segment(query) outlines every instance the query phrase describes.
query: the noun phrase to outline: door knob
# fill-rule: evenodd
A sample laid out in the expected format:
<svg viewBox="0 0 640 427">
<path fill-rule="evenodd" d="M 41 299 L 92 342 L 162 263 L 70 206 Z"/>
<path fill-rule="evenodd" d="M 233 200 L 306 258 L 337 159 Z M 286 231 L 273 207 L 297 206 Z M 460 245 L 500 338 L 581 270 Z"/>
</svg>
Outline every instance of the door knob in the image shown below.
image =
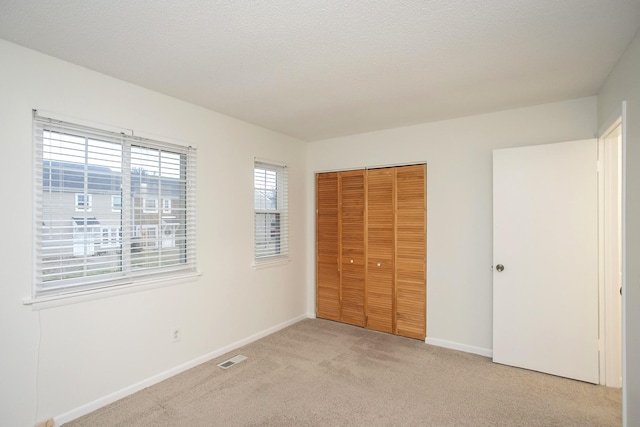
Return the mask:
<svg viewBox="0 0 640 427">
<path fill-rule="evenodd" d="M 502 264 L 498 264 L 496 267 L 496 269 L 498 272 L 502 272 L 504 270 L 504 266 Z"/>
</svg>

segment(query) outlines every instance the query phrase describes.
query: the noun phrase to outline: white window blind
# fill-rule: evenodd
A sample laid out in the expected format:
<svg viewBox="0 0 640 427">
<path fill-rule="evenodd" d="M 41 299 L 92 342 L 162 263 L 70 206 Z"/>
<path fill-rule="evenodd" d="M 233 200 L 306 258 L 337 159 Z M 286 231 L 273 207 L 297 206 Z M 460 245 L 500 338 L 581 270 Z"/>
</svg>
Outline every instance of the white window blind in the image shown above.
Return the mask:
<svg viewBox="0 0 640 427">
<path fill-rule="evenodd" d="M 288 184 L 287 167 L 256 161 L 254 165 L 254 229 L 255 233 L 254 244 L 255 261 L 263 261 L 278 257 L 284 257 L 288 255 Z"/>
<path fill-rule="evenodd" d="M 83 126 L 39 116 L 35 111 L 33 123 L 35 154 L 35 260 L 34 297 L 72 293 L 98 288 L 134 283 L 147 279 L 196 272 L 195 217 L 195 181 L 196 149 Z M 157 207 L 157 200 L 171 200 L 170 214 Z M 149 200 L 156 200 L 155 209 L 149 209 Z"/>
</svg>

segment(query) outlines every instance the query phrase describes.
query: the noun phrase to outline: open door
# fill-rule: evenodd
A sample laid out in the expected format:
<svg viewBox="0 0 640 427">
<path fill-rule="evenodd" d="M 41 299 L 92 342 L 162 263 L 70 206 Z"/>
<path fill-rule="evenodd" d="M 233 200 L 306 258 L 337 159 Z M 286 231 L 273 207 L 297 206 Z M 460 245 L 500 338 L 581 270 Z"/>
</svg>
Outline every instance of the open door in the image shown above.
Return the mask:
<svg viewBox="0 0 640 427">
<path fill-rule="evenodd" d="M 500 363 L 594 383 L 599 382 L 598 347 L 598 219 L 597 140 L 585 140 L 536 146 L 494 150 L 493 156 L 493 241 L 493 361 Z"/>
</svg>

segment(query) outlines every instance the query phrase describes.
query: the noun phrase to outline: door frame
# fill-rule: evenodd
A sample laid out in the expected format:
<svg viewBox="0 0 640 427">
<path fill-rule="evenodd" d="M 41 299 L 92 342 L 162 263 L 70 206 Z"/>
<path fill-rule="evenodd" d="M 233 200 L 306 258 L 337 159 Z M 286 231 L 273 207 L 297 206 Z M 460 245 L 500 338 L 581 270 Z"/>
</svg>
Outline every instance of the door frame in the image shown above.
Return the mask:
<svg viewBox="0 0 640 427">
<path fill-rule="evenodd" d="M 616 294 L 622 285 L 620 276 L 621 266 L 621 195 L 620 191 L 621 173 L 621 144 L 615 134 L 616 141 L 611 140 L 612 134 L 620 132 L 620 141 L 622 130 L 622 119 L 620 116 L 600 137 L 598 141 L 598 230 L 599 240 L 598 257 L 599 271 L 598 284 L 599 292 L 599 349 L 601 357 L 599 362 L 599 384 L 616 388 L 621 388 L 622 344 L 621 301 Z M 616 183 L 612 188 L 612 181 Z"/>
<path fill-rule="evenodd" d="M 620 173 L 621 179 L 621 212 L 620 216 L 621 226 L 621 264 L 622 302 L 622 317 L 621 321 L 622 333 L 622 355 L 621 359 L 622 383 L 622 413 L 623 425 L 626 425 L 626 415 L 628 411 L 627 380 L 626 375 L 627 368 L 626 347 L 627 326 L 626 315 L 627 308 L 625 291 L 626 287 L 626 266 L 627 262 L 626 245 L 626 168 L 627 124 L 627 101 L 622 101 L 619 108 L 617 108 L 598 130 L 597 136 L 601 137 L 606 136 L 611 129 L 615 127 L 617 121 L 621 122 L 621 136 L 620 165 L 621 169 Z"/>
</svg>

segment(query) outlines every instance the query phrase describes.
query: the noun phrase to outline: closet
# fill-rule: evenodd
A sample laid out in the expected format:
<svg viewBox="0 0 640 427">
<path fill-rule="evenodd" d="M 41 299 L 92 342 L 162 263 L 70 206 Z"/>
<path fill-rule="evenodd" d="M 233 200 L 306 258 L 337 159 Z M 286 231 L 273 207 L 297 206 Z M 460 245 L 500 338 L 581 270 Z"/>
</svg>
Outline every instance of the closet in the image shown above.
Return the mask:
<svg viewBox="0 0 640 427">
<path fill-rule="evenodd" d="M 316 317 L 338 321 L 371 329 L 424 340 L 426 333 L 426 165 L 407 166 L 316 174 Z"/>
</svg>

